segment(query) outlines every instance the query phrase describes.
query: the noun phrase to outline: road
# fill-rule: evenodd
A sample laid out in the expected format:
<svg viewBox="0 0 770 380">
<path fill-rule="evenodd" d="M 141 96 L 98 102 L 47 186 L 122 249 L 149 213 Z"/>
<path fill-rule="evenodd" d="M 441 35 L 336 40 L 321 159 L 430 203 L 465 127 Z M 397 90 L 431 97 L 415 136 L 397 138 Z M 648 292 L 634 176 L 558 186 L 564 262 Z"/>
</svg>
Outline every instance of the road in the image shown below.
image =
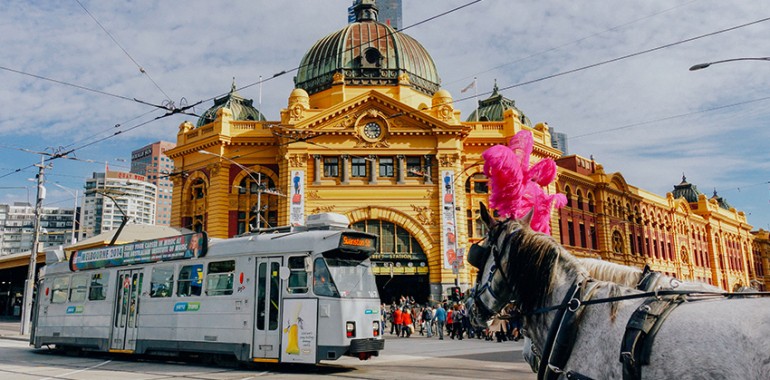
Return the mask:
<svg viewBox="0 0 770 380">
<path fill-rule="evenodd" d="M 385 350 L 380 356 L 366 361 L 346 357 L 332 362 L 325 362 L 318 366 L 255 365 L 247 367 L 231 365 L 207 365 L 191 362 L 165 361 L 158 359 L 139 359 L 127 356 L 99 354 L 91 354 L 80 356 L 55 353 L 46 349 L 36 350 L 29 347 L 27 342 L 17 339 L 0 339 L 0 379 L 25 380 L 29 379 L 44 380 L 62 379 L 83 380 L 201 379 L 212 380 L 237 379 L 314 379 L 320 376 L 332 379 L 417 379 L 421 380 L 442 379 L 515 379 L 532 380 L 536 378 L 521 358 L 522 342 L 508 342 L 500 343 L 471 339 L 460 341 L 446 339 L 442 341 L 416 336 L 405 338 L 386 336 Z"/>
</svg>

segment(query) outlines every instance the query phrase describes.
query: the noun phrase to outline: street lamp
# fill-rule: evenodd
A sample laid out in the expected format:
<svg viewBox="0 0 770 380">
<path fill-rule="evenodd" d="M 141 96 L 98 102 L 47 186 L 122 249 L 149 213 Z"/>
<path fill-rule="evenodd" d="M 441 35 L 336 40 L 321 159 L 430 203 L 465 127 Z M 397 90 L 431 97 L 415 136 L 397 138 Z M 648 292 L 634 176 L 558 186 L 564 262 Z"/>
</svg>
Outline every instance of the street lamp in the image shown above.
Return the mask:
<svg viewBox="0 0 770 380">
<path fill-rule="evenodd" d="M 689 68 L 690 71 L 694 71 L 704 69 L 709 67 L 714 64 L 737 61 L 770 61 L 770 57 L 743 57 L 739 58 L 736 58 L 717 61 L 705 63 L 696 64 Z"/>
<path fill-rule="evenodd" d="M 199 150 L 198 153 L 203 154 L 216 156 L 229 162 L 237 166 L 246 172 L 252 180 L 256 182 L 257 186 L 257 219 L 256 230 L 259 231 L 261 227 L 261 196 L 263 192 L 261 178 L 261 172 L 257 172 L 258 179 L 252 175 L 253 170 L 252 170 L 229 158 L 219 154 L 212 152 L 204 150 Z"/>
<path fill-rule="evenodd" d="M 72 221 L 72 226 L 71 245 L 74 245 L 76 242 L 76 218 L 78 203 L 78 190 L 76 189 L 72 193 L 72 189 L 68 188 L 57 183 L 54 183 L 54 185 L 66 191 L 74 196 L 74 205 Z"/>
</svg>

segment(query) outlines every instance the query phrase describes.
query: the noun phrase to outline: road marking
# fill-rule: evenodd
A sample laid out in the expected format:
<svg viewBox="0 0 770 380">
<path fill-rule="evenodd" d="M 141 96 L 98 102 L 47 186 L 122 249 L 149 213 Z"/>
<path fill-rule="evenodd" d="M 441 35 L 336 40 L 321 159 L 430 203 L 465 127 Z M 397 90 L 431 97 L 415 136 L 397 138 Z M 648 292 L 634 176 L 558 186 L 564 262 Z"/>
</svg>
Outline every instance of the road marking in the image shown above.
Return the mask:
<svg viewBox="0 0 770 380">
<path fill-rule="evenodd" d="M 87 371 L 107 364 L 111 362 L 113 360 L 108 360 L 106 361 L 87 368 L 62 374 L 54 377 L 50 377 L 39 380 L 51 380 L 56 379 L 60 377 L 67 376 Z"/>
</svg>

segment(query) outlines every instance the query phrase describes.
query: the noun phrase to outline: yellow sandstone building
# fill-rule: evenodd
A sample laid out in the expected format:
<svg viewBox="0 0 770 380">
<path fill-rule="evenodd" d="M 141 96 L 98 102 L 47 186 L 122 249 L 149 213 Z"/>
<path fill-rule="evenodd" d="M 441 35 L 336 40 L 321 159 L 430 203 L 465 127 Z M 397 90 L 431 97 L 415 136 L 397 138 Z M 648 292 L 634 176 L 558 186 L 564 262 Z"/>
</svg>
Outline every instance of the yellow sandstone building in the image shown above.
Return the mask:
<svg viewBox="0 0 770 380">
<path fill-rule="evenodd" d="M 234 83 L 231 92 L 218 100 L 195 124 L 185 122 L 179 126 L 176 148 L 166 151 L 180 175 L 174 176 L 172 226 L 206 230 L 211 237 L 227 238 L 258 228 L 303 224 L 307 215 L 324 212 L 344 213 L 355 228 L 380 235 L 379 252 L 373 257 L 374 271 L 383 301 L 404 295 L 422 301 L 444 297 L 456 283 L 467 289 L 475 274 L 464 261 L 464 251 L 486 233 L 478 221 L 479 202 L 486 202 L 489 193 L 480 154 L 495 144 L 505 144 L 520 129 L 532 132 L 535 142 L 532 162 L 548 157 L 559 161 L 559 181 L 549 190 L 568 193 L 571 205 L 553 214 L 553 234 L 575 253 L 638 266 L 648 263 L 654 268 L 687 279 L 699 279 L 728 288 L 766 282 L 761 270 L 767 266 L 767 232 L 751 235 L 744 213 L 720 207 L 718 202 L 699 194 L 695 200 L 679 198 L 676 191 L 663 198 L 627 184 L 619 173 L 606 174 L 597 163 L 573 155 L 561 158 L 562 152 L 552 147 L 547 124 L 534 124 L 509 100 L 496 93 L 479 103 L 479 108 L 463 122 L 450 93 L 440 88 L 440 78 L 432 58 L 418 41 L 377 21 L 377 9 L 372 0 L 361 0 L 355 7 L 356 21 L 319 40 L 303 57 L 291 91 L 277 121 L 268 121 L 250 101 L 239 96 Z"/>
</svg>

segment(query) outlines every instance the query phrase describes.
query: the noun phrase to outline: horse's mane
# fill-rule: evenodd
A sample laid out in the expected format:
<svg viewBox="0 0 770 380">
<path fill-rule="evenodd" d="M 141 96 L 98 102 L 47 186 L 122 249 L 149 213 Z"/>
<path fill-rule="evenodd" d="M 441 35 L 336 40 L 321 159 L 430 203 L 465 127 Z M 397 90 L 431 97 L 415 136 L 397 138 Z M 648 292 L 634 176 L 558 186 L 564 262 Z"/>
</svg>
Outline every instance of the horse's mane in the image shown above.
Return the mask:
<svg viewBox="0 0 770 380">
<path fill-rule="evenodd" d="M 581 258 L 579 261 L 589 273 L 590 276 L 596 280 L 612 282 L 627 287 L 634 288 L 639 284 L 645 272 L 640 269 L 596 259 L 588 258 Z M 721 288 L 698 281 L 681 281 L 673 277 L 665 275 L 660 275 L 645 289 L 640 290 L 652 290 L 660 288 L 667 289 L 675 289 L 695 291 L 718 292 L 725 292 Z"/>
<path fill-rule="evenodd" d="M 641 269 L 613 263 L 601 260 L 589 258 L 581 258 L 579 261 L 589 273 L 592 278 L 602 281 L 612 282 L 624 286 L 632 288 L 636 287 L 640 280 L 643 274 Z"/>
</svg>

